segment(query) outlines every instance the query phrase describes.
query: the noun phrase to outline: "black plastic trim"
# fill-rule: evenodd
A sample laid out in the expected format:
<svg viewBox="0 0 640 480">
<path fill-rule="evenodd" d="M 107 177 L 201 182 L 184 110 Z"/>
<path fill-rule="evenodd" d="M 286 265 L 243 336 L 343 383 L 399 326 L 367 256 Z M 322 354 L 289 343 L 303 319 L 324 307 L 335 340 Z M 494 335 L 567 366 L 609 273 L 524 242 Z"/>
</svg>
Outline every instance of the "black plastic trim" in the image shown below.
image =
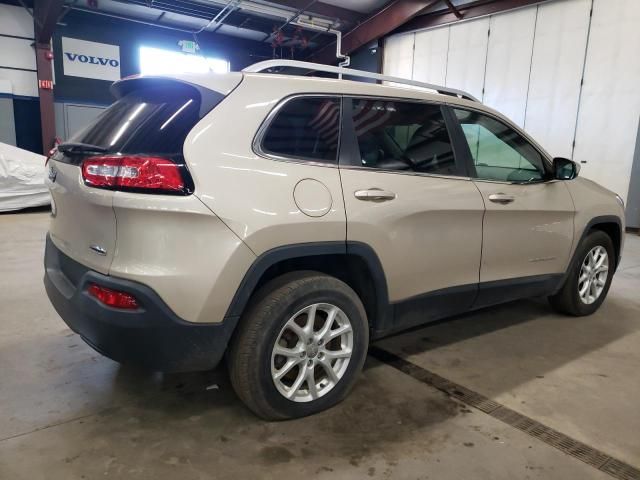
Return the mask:
<svg viewBox="0 0 640 480">
<path fill-rule="evenodd" d="M 386 278 L 379 259 L 371 247 L 361 242 L 348 242 L 336 241 L 334 242 L 316 242 L 290 245 L 278 247 L 263 253 L 256 259 L 245 275 L 229 306 L 226 317 L 239 317 L 245 309 L 256 287 L 267 270 L 272 266 L 280 262 L 291 259 L 327 255 L 349 255 L 361 258 L 369 268 L 375 287 L 376 309 L 378 317 L 375 321 L 376 325 L 384 325 L 388 323 L 390 313 Z"/>
<path fill-rule="evenodd" d="M 361 166 L 358 143 L 355 133 L 355 129 L 353 121 L 353 98 L 345 96 L 342 101 L 342 105 L 341 138 L 339 162 L 340 167 L 357 167 Z"/>
<path fill-rule="evenodd" d="M 549 274 L 523 277 L 482 283 L 465 284 L 433 291 L 396 302 L 391 304 L 392 312 L 390 316 L 391 322 L 374 332 L 373 338 L 379 338 L 432 322 L 486 307 L 520 299 L 553 294 L 562 283 L 564 274 Z"/>
<path fill-rule="evenodd" d="M 462 128 L 451 106 L 443 104 L 442 109 L 452 143 L 458 168 L 461 168 L 467 177 L 473 178 L 477 177 L 475 166 L 473 163 L 468 144 Z"/>
<path fill-rule="evenodd" d="M 362 242 L 341 242 L 337 241 L 297 244 L 279 247 L 268 251 L 259 256 L 245 275 L 228 309 L 227 316 L 237 318 L 241 316 L 262 277 L 270 267 L 285 260 L 314 256 L 331 255 L 356 256 L 365 261 L 371 275 L 375 290 L 375 302 L 376 319 L 370 319 L 372 330 L 372 338 L 379 338 L 406 329 L 476 309 L 513 300 L 537 296 L 549 295 L 556 291 L 563 278 L 563 274 L 538 275 L 483 283 L 457 286 L 429 292 L 393 303 L 389 301 L 386 277 L 379 259 L 372 247 Z"/>
<path fill-rule="evenodd" d="M 600 224 L 611 223 L 617 224 L 620 238 L 618 244 L 613 246 L 617 248 L 618 256 L 615 267 L 616 271 L 621 259 L 621 249 L 623 238 L 622 237 L 625 233 L 622 228 L 622 222 L 619 217 L 612 215 L 607 215 L 605 216 L 598 216 L 589 221 L 586 226 L 580 238 L 580 242 L 585 237 L 592 228 Z M 613 242 L 616 239 L 612 239 Z"/>
<path fill-rule="evenodd" d="M 562 286 L 573 266 L 575 261 L 579 261 L 576 256 L 577 251 L 580 244 L 588 234 L 592 228 L 598 225 L 610 223 L 614 223 L 618 226 L 618 230 L 620 238 L 617 246 L 615 243 L 615 239 L 611 239 L 618 253 L 614 269 L 614 273 L 616 271 L 621 261 L 621 250 L 624 232 L 622 229 L 622 223 L 619 217 L 612 215 L 605 215 L 603 216 L 598 216 L 593 218 L 587 223 L 580 236 L 574 244 L 573 255 L 571 260 L 563 277 Z"/>
<path fill-rule="evenodd" d="M 185 321 L 174 313 L 152 289 L 140 283 L 101 274 L 92 270 L 68 257 L 55 246 L 47 235 L 45 255 L 45 289 L 52 304 L 67 325 L 95 349 L 104 355 L 119 362 L 136 364 L 148 369 L 169 372 L 207 370 L 216 366 L 222 358 L 231 335 L 238 321 L 238 317 L 229 317 L 218 323 L 197 323 Z M 88 294 L 87 289 L 91 282 L 110 288 L 127 292 L 135 296 L 141 306 L 135 310 L 122 310 L 106 306 Z"/>
<path fill-rule="evenodd" d="M 474 283 L 437 290 L 409 298 L 393 304 L 393 326 L 380 334 L 385 335 L 463 313 L 471 310 L 478 293 L 478 284 Z"/>
<path fill-rule="evenodd" d="M 555 292 L 561 287 L 564 277 L 563 273 L 556 274 L 546 274 L 494 281 L 480 283 L 477 298 L 473 305 L 473 309 L 482 308 L 503 303 L 514 300 L 539 296 L 549 295 Z"/>
</svg>

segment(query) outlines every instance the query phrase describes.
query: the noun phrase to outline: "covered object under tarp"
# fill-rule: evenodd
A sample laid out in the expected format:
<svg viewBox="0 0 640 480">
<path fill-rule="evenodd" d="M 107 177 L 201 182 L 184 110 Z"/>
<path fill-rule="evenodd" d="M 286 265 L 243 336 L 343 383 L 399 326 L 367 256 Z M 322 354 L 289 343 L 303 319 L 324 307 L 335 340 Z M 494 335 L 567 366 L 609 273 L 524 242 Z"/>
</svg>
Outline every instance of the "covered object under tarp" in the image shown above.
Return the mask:
<svg viewBox="0 0 640 480">
<path fill-rule="evenodd" d="M 0 143 L 0 212 L 12 211 L 32 207 L 42 206 L 50 204 L 50 197 L 49 192 L 44 183 L 46 174 L 45 157 L 4 143 Z"/>
</svg>

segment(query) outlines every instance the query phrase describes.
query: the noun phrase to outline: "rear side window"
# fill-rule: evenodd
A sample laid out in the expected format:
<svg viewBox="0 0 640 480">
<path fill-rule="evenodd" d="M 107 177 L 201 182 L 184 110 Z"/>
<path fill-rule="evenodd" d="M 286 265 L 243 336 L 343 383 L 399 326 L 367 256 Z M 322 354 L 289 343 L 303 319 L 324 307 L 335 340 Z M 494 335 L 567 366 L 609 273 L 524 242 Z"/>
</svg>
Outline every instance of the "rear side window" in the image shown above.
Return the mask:
<svg viewBox="0 0 640 480">
<path fill-rule="evenodd" d="M 194 88 L 177 84 L 165 85 L 155 87 L 149 86 L 129 93 L 119 99 L 106 110 L 92 123 L 69 139 L 69 143 L 81 143 L 93 145 L 103 148 L 112 153 L 135 154 L 163 154 L 174 155 L 181 154 L 185 138 L 201 117 L 201 106 L 200 93 Z"/>
<path fill-rule="evenodd" d="M 336 163 L 340 130 L 340 102 L 338 98 L 315 97 L 301 97 L 289 100 L 282 106 L 268 126 L 263 137 L 261 148 L 265 153 L 288 158 L 332 163 Z"/>
<path fill-rule="evenodd" d="M 444 175 L 460 175 L 443 114 L 440 106 L 427 104 L 380 99 L 353 99 L 353 122 L 360 154 L 361 166 L 375 169 L 405 171 Z"/>
</svg>

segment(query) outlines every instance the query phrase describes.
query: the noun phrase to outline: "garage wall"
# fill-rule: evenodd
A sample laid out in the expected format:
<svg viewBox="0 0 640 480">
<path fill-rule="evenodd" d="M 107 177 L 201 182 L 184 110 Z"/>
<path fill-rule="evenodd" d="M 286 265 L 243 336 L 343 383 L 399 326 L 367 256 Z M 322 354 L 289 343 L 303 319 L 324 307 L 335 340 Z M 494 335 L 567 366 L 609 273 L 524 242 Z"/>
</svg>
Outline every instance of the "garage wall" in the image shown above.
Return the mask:
<svg viewBox="0 0 640 480">
<path fill-rule="evenodd" d="M 38 97 L 35 52 L 31 45 L 34 41 L 33 19 L 24 8 L 10 5 L 0 4 L 0 94 L 9 95 Z"/>
<path fill-rule="evenodd" d="M 534 136 L 552 155 L 569 157 L 582 163 L 582 176 L 595 180 L 626 198 L 629 192 L 640 110 L 640 27 L 640 0 L 556 0 L 529 7 L 423 31 L 392 36 L 385 42 L 383 68 L 384 73 L 467 90 L 488 105 L 504 113 Z"/>
<path fill-rule="evenodd" d="M 40 153 L 40 117 L 38 95 L 35 51 L 32 46 L 34 39 L 33 19 L 24 8 L 12 5 L 0 4 L 0 142 L 7 143 L 21 148 Z"/>
<path fill-rule="evenodd" d="M 123 77 L 139 73 L 139 47 L 146 46 L 179 51 L 178 41 L 193 38 L 189 33 L 73 10 L 65 16 L 64 25 L 57 25 L 53 38 L 55 84 L 54 89 L 56 124 L 56 135 L 63 140 L 68 138 L 102 110 L 112 103 L 113 98 L 110 92 L 111 80 L 65 75 L 63 64 L 62 37 L 71 38 L 119 47 L 120 75 Z M 223 58 L 229 61 L 233 70 L 238 70 L 271 54 L 270 46 L 259 42 L 206 32 L 199 36 L 200 54 L 212 57 Z"/>
<path fill-rule="evenodd" d="M 57 25 L 53 39 L 55 79 L 54 95 L 57 102 L 104 106 L 108 105 L 114 100 L 109 91 L 112 80 L 106 80 L 65 75 L 63 67 L 62 37 L 77 39 L 119 47 L 120 63 L 120 75 L 124 77 L 139 73 L 139 47 L 146 46 L 170 50 L 180 51 L 178 41 L 193 38 L 189 33 L 73 10 L 65 16 L 64 25 Z M 271 56 L 271 49 L 269 45 L 255 41 L 207 32 L 203 32 L 198 38 L 201 49 L 199 53 L 206 56 L 227 59 L 231 64 L 232 70 L 238 70 L 261 59 L 261 55 Z"/>
</svg>

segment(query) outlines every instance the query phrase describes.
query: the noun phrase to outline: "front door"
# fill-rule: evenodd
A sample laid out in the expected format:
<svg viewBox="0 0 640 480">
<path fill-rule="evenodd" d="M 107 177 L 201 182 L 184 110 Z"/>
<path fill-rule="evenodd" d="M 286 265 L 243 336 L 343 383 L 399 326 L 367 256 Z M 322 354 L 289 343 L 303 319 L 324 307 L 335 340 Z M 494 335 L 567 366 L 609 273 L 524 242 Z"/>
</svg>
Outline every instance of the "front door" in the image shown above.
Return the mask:
<svg viewBox="0 0 640 480">
<path fill-rule="evenodd" d="M 486 207 L 483 229 L 483 244 L 480 274 L 480 295 L 476 306 L 497 303 L 506 299 L 544 294 L 555 287 L 567 267 L 573 239 L 573 225 L 574 207 L 572 199 L 563 181 L 550 180 L 550 167 L 541 153 L 516 130 L 494 117 L 470 110 L 455 109 L 454 114 L 458 118 L 469 147 L 475 185 L 481 193 Z"/>
<path fill-rule="evenodd" d="M 482 197 L 455 156 L 442 110 L 439 105 L 384 99 L 346 99 L 340 171 L 347 219 L 347 241 L 362 242 L 371 246 L 378 256 L 386 276 L 389 298 L 395 309 L 395 328 L 407 327 L 469 309 L 476 295 L 481 252 L 483 205 Z"/>
</svg>

